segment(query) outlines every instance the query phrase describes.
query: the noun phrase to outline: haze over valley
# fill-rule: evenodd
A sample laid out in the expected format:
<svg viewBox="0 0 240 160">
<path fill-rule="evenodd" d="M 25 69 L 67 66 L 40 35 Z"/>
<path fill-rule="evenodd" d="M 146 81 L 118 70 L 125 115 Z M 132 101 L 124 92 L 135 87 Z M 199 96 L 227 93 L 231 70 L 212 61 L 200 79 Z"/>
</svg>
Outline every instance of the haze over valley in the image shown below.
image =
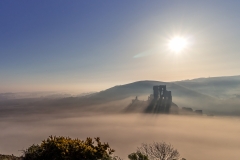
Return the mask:
<svg viewBox="0 0 240 160">
<path fill-rule="evenodd" d="M 0 94 L 1 100 L 0 99 L 1 110 L 0 114 L 6 115 L 9 114 L 16 114 L 32 113 L 60 112 L 67 110 L 74 110 L 94 112 L 115 113 L 122 113 L 125 108 L 130 104 L 132 99 L 136 96 L 142 100 L 147 100 L 148 96 L 153 93 L 152 88 L 155 85 L 166 85 L 168 90 L 172 91 L 173 101 L 180 108 L 185 107 L 189 107 L 195 110 L 203 110 L 204 115 L 215 115 L 236 116 L 240 116 L 240 94 L 238 94 L 240 89 L 240 76 L 232 76 L 230 77 L 225 77 L 203 78 L 172 82 L 144 81 L 140 81 L 122 85 L 120 85 L 98 92 L 90 93 L 86 93 L 75 95 L 62 93 L 24 93 L 25 97 L 20 93 L 4 93 Z M 140 113 L 139 109 L 138 109 L 132 113 Z M 142 111 L 145 107 L 139 107 Z"/>
</svg>

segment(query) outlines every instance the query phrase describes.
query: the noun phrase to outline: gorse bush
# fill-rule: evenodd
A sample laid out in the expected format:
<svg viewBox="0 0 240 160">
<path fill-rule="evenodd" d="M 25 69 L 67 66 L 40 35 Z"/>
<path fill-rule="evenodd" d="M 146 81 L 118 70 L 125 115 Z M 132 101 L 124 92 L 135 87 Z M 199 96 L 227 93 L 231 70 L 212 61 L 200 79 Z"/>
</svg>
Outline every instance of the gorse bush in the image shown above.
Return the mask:
<svg viewBox="0 0 240 160">
<path fill-rule="evenodd" d="M 68 137 L 62 137 L 50 136 L 47 140 L 43 140 L 41 144 L 39 145 L 33 145 L 24 151 L 24 160 L 81 160 L 107 160 L 111 159 L 111 155 L 114 151 L 115 150 L 111 149 L 108 143 L 103 143 L 101 142 L 99 137 L 93 139 L 88 137 L 85 141 L 77 139 L 72 139 Z M 96 143 L 95 145 L 94 143 L 94 139 Z"/>
<path fill-rule="evenodd" d="M 13 155 L 4 155 L 0 154 L 0 160 L 22 160 L 22 158 L 21 157 L 17 157 Z"/>
</svg>

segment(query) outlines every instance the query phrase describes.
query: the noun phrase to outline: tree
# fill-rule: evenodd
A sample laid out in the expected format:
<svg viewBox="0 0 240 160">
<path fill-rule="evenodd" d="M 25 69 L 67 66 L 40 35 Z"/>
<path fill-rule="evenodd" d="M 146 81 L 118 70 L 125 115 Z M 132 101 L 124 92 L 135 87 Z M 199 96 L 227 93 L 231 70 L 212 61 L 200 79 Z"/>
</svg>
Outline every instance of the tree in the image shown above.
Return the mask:
<svg viewBox="0 0 240 160">
<path fill-rule="evenodd" d="M 150 160 L 147 158 L 149 157 L 145 155 L 140 152 L 135 152 L 137 153 L 132 153 L 128 155 L 128 158 L 131 160 Z"/>
<path fill-rule="evenodd" d="M 154 160 L 175 160 L 179 159 L 180 155 L 178 151 L 170 144 L 166 144 L 165 142 L 152 142 L 154 143 L 150 144 L 143 143 L 142 146 L 137 148 L 137 152 L 139 152 L 144 155 L 146 155 L 149 159 Z"/>
<path fill-rule="evenodd" d="M 94 144 L 94 140 L 91 138 L 87 138 L 85 141 L 77 139 L 72 139 L 68 137 L 62 137 L 50 136 L 47 140 L 43 140 L 41 144 L 39 145 L 33 145 L 24 151 L 24 160 L 80 160 L 78 159 L 85 160 L 109 160 L 111 159 L 111 155 L 114 151 L 115 150 L 111 149 L 108 143 L 101 143 L 100 139 L 99 137 L 95 138 L 94 137 L 96 144 Z"/>
</svg>

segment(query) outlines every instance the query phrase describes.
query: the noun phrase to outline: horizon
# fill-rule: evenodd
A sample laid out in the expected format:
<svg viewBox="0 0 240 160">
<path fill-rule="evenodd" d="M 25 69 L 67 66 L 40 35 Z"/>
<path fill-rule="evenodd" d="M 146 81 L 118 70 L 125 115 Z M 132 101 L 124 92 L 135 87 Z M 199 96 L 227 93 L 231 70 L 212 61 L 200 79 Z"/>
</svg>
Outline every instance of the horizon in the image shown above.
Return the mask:
<svg viewBox="0 0 240 160">
<path fill-rule="evenodd" d="M 83 91 L 81 92 L 74 90 L 42 90 L 26 91 L 20 91 L 0 92 L 0 94 L 17 93 L 44 93 L 67 94 L 71 94 L 73 96 L 80 94 L 96 93 L 99 92 L 103 91 L 107 89 L 114 88 L 112 87 L 119 86 L 134 83 L 138 82 L 151 81 L 161 82 L 166 83 L 170 83 L 186 81 L 190 81 L 199 79 L 203 79 L 220 78 L 235 77 L 239 77 L 240 75 L 232 75 L 228 76 L 223 76 L 207 77 L 201 77 L 190 79 L 185 79 L 174 81 L 169 81 L 153 80 L 140 80 L 129 82 L 124 83 L 120 84 L 116 84 L 111 86 L 107 86 L 107 88 L 105 88 L 98 90 Z"/>
</svg>

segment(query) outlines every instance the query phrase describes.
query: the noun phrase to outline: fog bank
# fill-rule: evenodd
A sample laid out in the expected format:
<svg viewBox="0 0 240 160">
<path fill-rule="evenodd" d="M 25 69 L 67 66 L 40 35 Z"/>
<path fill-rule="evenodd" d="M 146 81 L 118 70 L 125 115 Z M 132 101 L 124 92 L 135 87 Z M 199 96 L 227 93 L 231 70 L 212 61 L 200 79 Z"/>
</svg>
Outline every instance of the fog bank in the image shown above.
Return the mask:
<svg viewBox="0 0 240 160">
<path fill-rule="evenodd" d="M 14 154 L 18 155 L 22 154 L 20 150 L 25 149 L 33 143 L 37 144 L 51 135 L 64 136 L 75 138 L 85 139 L 87 137 L 100 137 L 102 141 L 109 142 L 110 146 L 117 151 L 114 154 L 126 159 L 127 155 L 135 151 L 136 151 L 137 146 L 140 146 L 142 142 L 164 141 L 173 145 L 180 152 L 181 156 L 189 160 L 214 160 L 212 159 L 224 160 L 228 159 L 235 160 L 239 159 L 240 155 L 240 139 L 239 135 L 240 131 L 240 119 L 236 118 L 204 117 L 182 116 L 164 115 L 154 115 L 131 114 L 123 115 L 119 114 L 111 115 L 99 115 L 83 114 L 80 116 L 56 117 L 40 115 L 31 117 L 9 118 L 1 119 L 0 124 L 1 129 L 0 136 L 0 150 L 1 154 Z"/>
</svg>

